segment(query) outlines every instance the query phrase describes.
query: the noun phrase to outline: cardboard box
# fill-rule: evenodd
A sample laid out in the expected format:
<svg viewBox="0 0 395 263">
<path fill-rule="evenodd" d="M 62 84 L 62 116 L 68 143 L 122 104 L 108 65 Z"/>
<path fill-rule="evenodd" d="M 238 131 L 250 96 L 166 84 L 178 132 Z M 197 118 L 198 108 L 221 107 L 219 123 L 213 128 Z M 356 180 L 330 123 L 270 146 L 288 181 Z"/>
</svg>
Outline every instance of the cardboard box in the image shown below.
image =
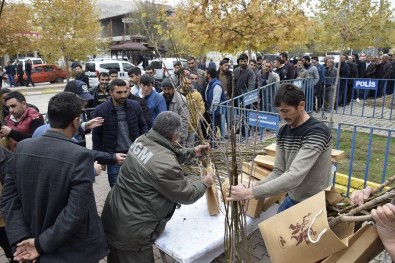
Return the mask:
<svg viewBox="0 0 395 263">
<path fill-rule="evenodd" d="M 260 180 L 261 180 L 266 177 L 271 173 L 271 171 L 256 164 L 252 165 L 254 164 L 251 162 L 243 162 L 242 165 L 242 172 L 248 174 L 250 174 L 250 170 L 251 172 L 251 176 L 252 176 Z"/>
<path fill-rule="evenodd" d="M 274 158 L 276 151 L 276 143 L 273 143 L 268 146 L 264 148 L 266 153 L 266 155 L 273 156 Z"/>
<path fill-rule="evenodd" d="M 263 167 L 268 169 L 273 170 L 274 162 L 275 158 L 273 156 L 263 155 L 258 155 L 254 158 L 254 162 L 259 165 Z"/>
<path fill-rule="evenodd" d="M 246 212 L 247 216 L 254 218 L 255 218 L 259 217 L 262 212 L 265 211 L 276 202 L 278 202 L 285 196 L 285 192 L 271 197 L 269 197 L 262 199 L 255 199 L 255 198 L 248 201 L 248 204 Z M 248 183 L 249 179 L 249 175 L 245 174 L 242 175 L 244 176 L 239 175 L 238 178 L 238 182 L 241 183 Z M 229 179 L 227 178 L 224 182 L 222 186 L 223 193 L 227 196 L 227 190 L 226 190 L 229 185 Z M 255 178 L 251 177 L 251 187 L 253 187 L 258 181 L 260 181 Z"/>
</svg>

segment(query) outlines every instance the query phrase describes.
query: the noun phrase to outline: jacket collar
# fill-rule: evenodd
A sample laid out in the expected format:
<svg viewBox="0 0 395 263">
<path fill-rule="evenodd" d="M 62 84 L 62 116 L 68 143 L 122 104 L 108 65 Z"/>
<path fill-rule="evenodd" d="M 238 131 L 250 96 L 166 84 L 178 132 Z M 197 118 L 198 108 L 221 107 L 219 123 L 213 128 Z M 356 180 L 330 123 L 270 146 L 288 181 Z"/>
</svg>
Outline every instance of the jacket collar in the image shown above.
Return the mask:
<svg viewBox="0 0 395 263">
<path fill-rule="evenodd" d="M 57 139 L 59 139 L 72 142 L 74 145 L 74 143 L 71 138 L 66 137 L 65 135 L 54 130 L 50 128 L 51 129 L 49 129 L 42 135 L 45 137 L 49 137 Z"/>
</svg>

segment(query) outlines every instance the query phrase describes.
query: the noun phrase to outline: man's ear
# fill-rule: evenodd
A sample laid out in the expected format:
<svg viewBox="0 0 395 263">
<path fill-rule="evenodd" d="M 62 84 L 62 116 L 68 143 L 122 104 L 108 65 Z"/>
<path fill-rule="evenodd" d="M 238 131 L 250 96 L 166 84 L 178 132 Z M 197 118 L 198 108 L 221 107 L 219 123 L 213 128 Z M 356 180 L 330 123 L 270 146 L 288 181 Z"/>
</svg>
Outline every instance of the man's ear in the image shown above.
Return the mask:
<svg viewBox="0 0 395 263">
<path fill-rule="evenodd" d="M 77 128 L 80 124 L 80 117 L 76 117 L 75 119 L 74 117 L 72 124 L 73 122 L 73 126 Z"/>
<path fill-rule="evenodd" d="M 305 109 L 305 103 L 306 105 L 305 101 L 301 101 L 299 104 L 299 107 L 300 105 L 303 110 Z"/>
</svg>

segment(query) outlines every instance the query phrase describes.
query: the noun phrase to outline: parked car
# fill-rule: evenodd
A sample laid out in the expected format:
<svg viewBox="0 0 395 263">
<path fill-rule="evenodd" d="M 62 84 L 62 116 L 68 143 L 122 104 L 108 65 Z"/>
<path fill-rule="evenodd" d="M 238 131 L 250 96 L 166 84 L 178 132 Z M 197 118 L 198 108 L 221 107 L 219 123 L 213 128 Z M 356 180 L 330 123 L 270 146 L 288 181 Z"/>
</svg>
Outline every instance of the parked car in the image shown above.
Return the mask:
<svg viewBox="0 0 395 263">
<path fill-rule="evenodd" d="M 34 83 L 40 83 L 44 82 L 57 83 L 55 82 L 61 83 L 67 78 L 66 74 L 67 74 L 66 70 L 64 70 L 52 64 L 40 64 L 38 65 L 33 65 L 32 68 L 32 74 L 31 76 Z M 25 82 L 26 80 L 27 82 L 27 77 L 25 73 L 23 77 Z M 17 79 L 17 77 L 15 74 L 15 79 Z"/>
<path fill-rule="evenodd" d="M 154 59 L 150 61 L 149 60 L 149 65 L 153 66 L 155 70 L 155 76 L 154 76 L 156 80 L 162 81 L 165 76 L 168 76 L 173 74 L 174 70 L 174 64 L 178 61 L 182 63 L 182 67 L 186 68 L 187 66 L 187 60 L 183 59 L 173 58 L 163 58 L 163 63 L 158 59 Z M 137 66 L 140 67 L 143 71 L 142 63 L 141 63 Z M 166 70 L 167 67 L 167 72 Z"/>
<path fill-rule="evenodd" d="M 118 72 L 118 77 L 121 79 L 127 80 L 129 79 L 128 75 L 128 71 L 132 68 L 136 66 L 131 63 L 126 61 L 114 60 L 103 60 L 99 61 L 87 61 L 85 65 L 85 73 L 89 78 L 89 85 L 90 87 L 94 87 L 98 85 L 99 83 L 98 77 L 101 72 L 106 72 L 108 73 L 110 69 L 116 69 Z"/>
<path fill-rule="evenodd" d="M 32 65 L 35 65 L 44 64 L 43 60 L 41 58 L 37 57 L 24 57 L 26 58 L 21 58 L 17 60 L 20 62 L 22 62 L 23 68 L 24 71 L 25 69 L 25 65 L 28 59 L 29 61 L 29 58 L 32 62 Z M 11 64 L 15 66 L 15 68 L 17 67 L 16 60 Z"/>
</svg>

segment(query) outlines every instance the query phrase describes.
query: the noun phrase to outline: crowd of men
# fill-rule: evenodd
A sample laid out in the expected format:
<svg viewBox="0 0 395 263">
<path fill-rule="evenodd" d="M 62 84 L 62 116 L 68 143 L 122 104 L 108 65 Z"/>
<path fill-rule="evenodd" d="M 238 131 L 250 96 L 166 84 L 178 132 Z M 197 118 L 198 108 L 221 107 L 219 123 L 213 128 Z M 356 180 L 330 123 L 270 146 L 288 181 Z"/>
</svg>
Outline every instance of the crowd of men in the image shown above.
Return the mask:
<svg viewBox="0 0 395 263">
<path fill-rule="evenodd" d="M 181 165 L 208 150 L 208 145 L 198 145 L 196 137 L 199 128 L 208 139 L 208 126 L 219 126 L 221 114 L 218 104 L 230 98 L 242 95 L 261 86 L 286 80 L 312 78 L 314 82 L 317 110 L 328 107 L 334 89 L 335 65 L 333 58 L 327 56 L 322 66 L 316 57 L 305 56 L 293 64 L 283 52 L 273 63 L 259 56 L 251 60 L 245 53 L 239 56 L 237 65 L 230 71 L 230 60 L 226 58 L 220 61 L 218 70 L 214 63 L 203 69 L 192 56 L 187 59 L 188 66 L 183 68 L 181 63 L 176 63 L 173 74 L 168 75 L 160 82 L 154 78 L 155 69 L 147 65 L 144 75 L 137 66 L 128 71 L 129 80 L 119 79 L 116 70 L 99 73 L 99 86 L 89 88 L 83 72 L 79 72 L 78 79 L 68 82 L 64 91 L 52 97 L 49 102 L 47 115 L 49 123 L 45 125 L 43 117 L 33 105 L 29 105 L 21 92 L 2 89 L 0 93 L 6 107 L 3 111 L 5 122 L 0 131 L 0 136 L 8 139 L 8 146 L 0 148 L 0 180 L 3 190 L 0 208 L 5 221 L 0 227 L 0 243 L 9 258 L 16 261 L 31 261 L 39 258 L 41 262 L 97 262 L 108 254 L 108 262 L 153 262 L 152 244 L 163 231 L 167 221 L 171 219 L 177 204 L 190 204 L 199 199 L 213 182 L 211 173 L 202 176 L 200 181 L 194 181 L 183 175 Z M 238 201 L 269 196 L 281 192 L 289 193 L 277 212 L 285 210 L 331 185 L 331 133 L 326 126 L 305 112 L 306 96 L 300 89 L 291 83 L 285 83 L 279 87 L 272 101 L 286 123 L 282 128 L 277 139 L 276 162 L 274 171 L 258 185 L 251 188 L 241 185 L 229 187 L 227 200 Z M 341 93 L 336 106 L 352 98 L 365 99 L 359 94 L 348 94 L 346 78 L 381 77 L 386 88 L 393 68 L 385 54 L 376 62 L 372 58 L 360 59 L 356 53 L 351 57 L 344 55 L 340 59 Z M 102 169 L 106 169 L 111 190 L 106 199 L 101 222 L 97 216 L 92 183 Z M 93 150 L 86 149 L 85 133 L 92 133 Z M 87 107 L 94 109 L 89 112 L 87 121 L 82 120 L 82 112 Z M 392 93 L 390 88 L 380 92 Z M 6 165 L 2 160 L 10 160 Z"/>
</svg>

